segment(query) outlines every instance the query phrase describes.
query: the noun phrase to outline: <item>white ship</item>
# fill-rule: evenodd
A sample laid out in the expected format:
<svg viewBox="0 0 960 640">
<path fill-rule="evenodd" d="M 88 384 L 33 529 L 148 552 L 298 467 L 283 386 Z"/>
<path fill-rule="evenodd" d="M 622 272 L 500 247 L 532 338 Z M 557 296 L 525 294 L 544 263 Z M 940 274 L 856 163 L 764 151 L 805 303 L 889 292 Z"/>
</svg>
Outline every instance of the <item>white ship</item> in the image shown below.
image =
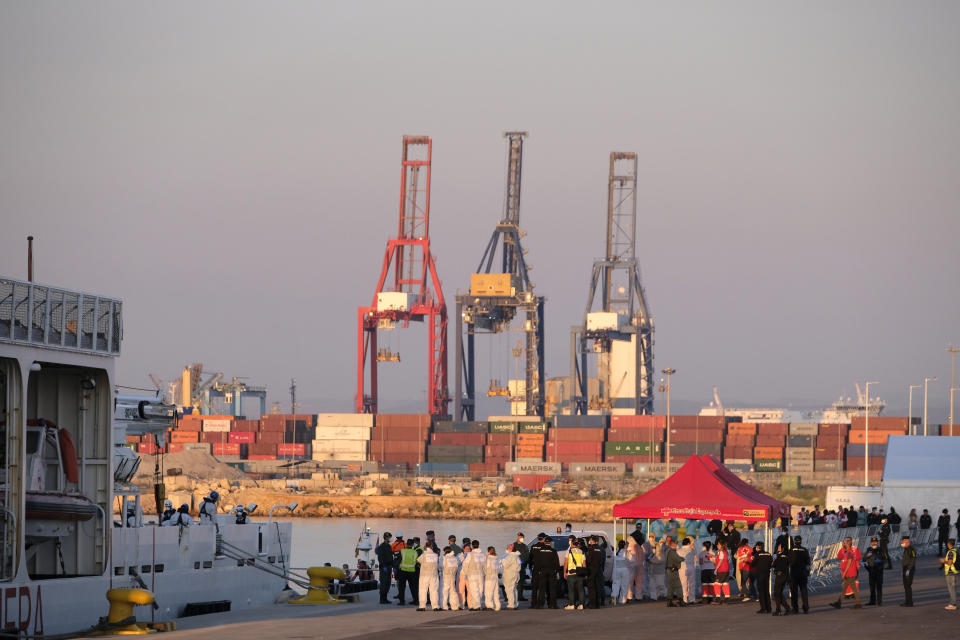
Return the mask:
<svg viewBox="0 0 960 640">
<path fill-rule="evenodd" d="M 854 383 L 858 399 L 841 397 L 827 409 L 807 412 L 783 408 L 725 408 L 720 400 L 717 387 L 714 387 L 714 399 L 708 406 L 701 409 L 698 415 L 707 416 L 726 416 L 741 417 L 742 422 L 769 423 L 811 422 L 834 424 L 850 424 L 853 417 L 863 417 L 867 411 L 871 417 L 879 417 L 886 405 L 880 398 L 866 398 L 858 383 Z"/>
<path fill-rule="evenodd" d="M 108 614 L 107 589 L 144 587 L 154 594 L 157 606 L 136 607 L 139 621 L 169 621 L 190 611 L 248 608 L 273 603 L 288 585 L 292 524 L 268 521 L 236 525 L 234 515 L 220 514 L 215 524 L 161 527 L 141 515 L 139 490 L 127 482 L 139 461 L 131 451 L 113 445 L 124 440 L 124 424 L 140 423 L 145 430 L 163 433 L 167 425 L 163 411 L 151 412 L 150 403 L 135 404 L 138 415 L 114 424 L 114 364 L 120 353 L 123 326 L 120 300 L 0 277 L 0 492 L 0 579 L 2 628 L 35 637 L 87 630 Z M 132 506 L 135 517 L 114 523 L 114 506 L 119 502 L 122 515 Z"/>
</svg>

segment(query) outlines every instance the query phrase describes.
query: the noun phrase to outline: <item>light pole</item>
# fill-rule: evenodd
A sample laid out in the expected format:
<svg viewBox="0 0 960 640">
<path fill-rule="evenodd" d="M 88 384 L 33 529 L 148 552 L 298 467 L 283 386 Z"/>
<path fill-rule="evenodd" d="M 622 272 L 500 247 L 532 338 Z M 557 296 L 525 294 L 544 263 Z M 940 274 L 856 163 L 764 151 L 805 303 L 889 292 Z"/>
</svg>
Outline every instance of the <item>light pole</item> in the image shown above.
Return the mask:
<svg viewBox="0 0 960 640">
<path fill-rule="evenodd" d="M 865 441 L 866 439 L 864 454 L 865 454 L 864 483 L 865 487 L 869 486 L 869 443 L 869 406 L 870 400 L 869 391 L 870 385 L 879 383 L 875 381 L 867 381 L 865 387 L 865 396 L 866 400 L 865 405 Z"/>
<path fill-rule="evenodd" d="M 935 377 L 928 377 L 924 379 L 924 387 L 923 410 L 923 435 L 926 436 L 928 435 L 927 424 L 927 409 L 928 391 L 927 386 L 929 381 L 935 381 L 938 379 Z"/>
<path fill-rule="evenodd" d="M 953 392 L 955 385 L 955 364 L 956 354 L 960 352 L 960 347 L 955 347 L 952 343 L 948 343 L 947 351 L 951 356 L 951 373 L 950 396 L 950 402 L 949 423 L 951 426 L 951 434 L 952 432 L 952 426 L 954 423 L 954 415 Z"/>
<path fill-rule="evenodd" d="M 671 376 L 677 371 L 672 368 L 667 368 L 661 371 L 666 377 L 667 410 L 666 431 L 666 476 L 669 477 L 670 473 L 670 462 L 671 458 L 670 445 L 670 436 L 671 426 L 670 422 L 671 410 Z"/>
<path fill-rule="evenodd" d="M 916 435 L 914 426 L 912 422 L 912 394 L 914 389 L 920 389 L 922 385 L 909 385 L 909 398 L 908 407 L 909 405 L 908 414 L 909 426 L 908 431 L 909 435 Z"/>
</svg>

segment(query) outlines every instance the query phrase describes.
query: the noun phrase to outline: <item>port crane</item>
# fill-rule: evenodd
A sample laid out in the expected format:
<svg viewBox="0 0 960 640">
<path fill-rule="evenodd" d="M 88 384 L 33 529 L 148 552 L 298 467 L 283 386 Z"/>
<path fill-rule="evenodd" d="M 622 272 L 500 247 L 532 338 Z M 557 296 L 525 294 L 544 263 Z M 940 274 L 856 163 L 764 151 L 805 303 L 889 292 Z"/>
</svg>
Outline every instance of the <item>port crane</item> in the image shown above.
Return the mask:
<svg viewBox="0 0 960 640">
<path fill-rule="evenodd" d="M 378 385 L 377 368 L 379 362 L 399 362 L 399 355 L 378 347 L 378 331 L 409 327 L 410 322 L 428 322 L 428 377 L 427 410 L 431 415 L 447 416 L 449 401 L 447 378 L 447 310 L 430 245 L 429 231 L 432 142 L 429 136 L 404 136 L 402 141 L 401 186 L 398 235 L 388 241 L 377 286 L 370 305 L 358 307 L 357 382 L 355 409 L 358 413 L 378 413 Z M 370 394 L 366 394 L 367 368 L 369 368 Z"/>
<path fill-rule="evenodd" d="M 571 403 L 574 413 L 585 414 L 591 409 L 607 412 L 631 403 L 636 414 L 653 413 L 653 345 L 654 323 L 649 313 L 636 254 L 637 155 L 633 152 L 612 152 L 609 159 L 608 198 L 606 217 L 606 253 L 603 259 L 594 261 L 588 297 L 582 324 L 571 328 L 571 380 L 573 384 Z M 597 355 L 598 398 L 588 399 L 588 354 Z M 626 380 L 633 378 L 632 398 L 622 398 L 620 388 Z M 613 380 L 621 374 L 618 385 L 614 389 Z M 599 309 L 593 310 L 599 296 Z"/>
<path fill-rule="evenodd" d="M 503 134 L 508 142 L 508 162 L 504 211 L 486 247 L 476 272 L 472 274 L 469 293 L 456 295 L 456 355 L 454 413 L 457 419 L 474 420 L 476 407 L 475 352 L 475 337 L 480 334 L 497 334 L 509 330 L 511 321 L 520 313 L 526 314 L 522 329 L 525 335 L 523 387 L 518 384 L 513 394 L 497 380 L 491 380 L 488 396 L 505 396 L 512 402 L 524 402 L 526 415 L 544 415 L 544 395 L 541 388 L 545 381 L 544 338 L 544 297 L 535 295 L 521 240 L 525 235 L 520 226 L 520 207 L 523 143 L 528 134 L 521 131 L 508 131 Z M 500 261 L 496 260 L 499 249 Z"/>
</svg>

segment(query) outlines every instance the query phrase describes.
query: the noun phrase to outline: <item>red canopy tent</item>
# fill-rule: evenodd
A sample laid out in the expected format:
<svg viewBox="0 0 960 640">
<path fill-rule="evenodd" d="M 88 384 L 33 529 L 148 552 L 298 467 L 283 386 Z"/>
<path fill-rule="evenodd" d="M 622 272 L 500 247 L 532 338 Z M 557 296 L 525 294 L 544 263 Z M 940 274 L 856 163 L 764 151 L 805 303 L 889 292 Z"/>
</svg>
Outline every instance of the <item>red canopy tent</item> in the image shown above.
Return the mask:
<svg viewBox="0 0 960 640">
<path fill-rule="evenodd" d="M 771 507 L 771 519 L 790 516 L 791 512 L 791 505 L 776 499 L 762 492 L 743 480 L 724 466 L 720 460 L 711 455 L 702 455 L 701 459 L 720 479 L 746 497 L 759 502 L 767 502 Z"/>
<path fill-rule="evenodd" d="M 647 518 L 651 519 L 672 518 L 712 519 L 754 522 L 767 522 L 780 515 L 784 505 L 789 512 L 789 506 L 750 487 L 751 491 L 747 492 L 739 483 L 735 484 L 707 464 L 701 457 L 693 456 L 679 469 L 669 477 L 651 490 L 629 501 L 614 506 L 613 518 Z M 727 474 L 734 475 L 724 468 Z"/>
</svg>

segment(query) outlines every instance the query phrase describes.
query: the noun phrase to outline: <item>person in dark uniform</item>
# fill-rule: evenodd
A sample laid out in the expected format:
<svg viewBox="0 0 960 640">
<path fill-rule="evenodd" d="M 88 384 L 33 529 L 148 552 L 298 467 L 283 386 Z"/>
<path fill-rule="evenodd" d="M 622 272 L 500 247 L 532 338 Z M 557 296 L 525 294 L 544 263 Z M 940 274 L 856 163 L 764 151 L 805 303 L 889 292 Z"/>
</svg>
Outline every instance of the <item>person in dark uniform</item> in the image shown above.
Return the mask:
<svg viewBox="0 0 960 640">
<path fill-rule="evenodd" d="M 772 555 L 764 550 L 764 544 L 761 542 L 757 542 L 754 548 L 754 556 L 752 567 L 756 575 L 756 580 L 760 609 L 756 612 L 760 614 L 767 613 L 771 613 L 770 588 L 770 574 L 773 563 L 773 559 Z"/>
<path fill-rule="evenodd" d="M 782 526 L 780 535 L 775 539 L 773 549 L 776 550 L 783 546 L 785 552 L 790 550 L 790 538 L 787 526 Z"/>
<path fill-rule="evenodd" d="M 642 521 L 638 520 L 635 524 L 635 530 L 629 534 L 635 541 L 637 545 L 642 546 L 646 540 L 643 532 Z"/>
<path fill-rule="evenodd" d="M 914 577 L 917 553 L 908 536 L 903 536 L 901 542 L 901 546 L 903 550 L 902 561 L 902 573 L 905 601 L 901 606 L 909 607 L 913 607 L 912 592 L 912 585 Z"/>
<path fill-rule="evenodd" d="M 773 590 L 776 609 L 771 615 L 778 616 L 789 614 L 790 609 L 785 596 L 784 591 L 789 579 L 790 567 L 790 560 L 785 546 L 781 544 L 777 548 L 777 552 L 772 565 L 774 576 L 774 585 Z"/>
<path fill-rule="evenodd" d="M 931 528 L 932 524 L 932 518 L 929 514 L 928 510 L 924 509 L 919 519 L 919 525 L 920 529 L 927 529 Z"/>
<path fill-rule="evenodd" d="M 938 519 L 937 525 L 938 531 L 938 555 L 943 555 L 943 550 L 949 537 L 950 521 L 949 511 L 946 508 L 942 510 L 942 514 Z"/>
<path fill-rule="evenodd" d="M 589 544 L 586 556 L 586 565 L 588 573 L 587 582 L 589 593 L 589 608 L 597 609 L 603 606 L 605 588 L 603 579 L 604 555 L 603 551 L 599 548 L 599 539 L 595 536 L 589 537 Z"/>
<path fill-rule="evenodd" d="M 888 548 L 891 531 L 891 527 L 887 518 L 882 518 L 878 533 L 878 540 L 880 552 L 885 560 L 888 569 L 892 569 L 892 562 L 890 558 Z"/>
<path fill-rule="evenodd" d="M 532 601 L 531 608 L 543 609 L 544 599 L 548 596 L 548 606 L 554 609 L 558 608 L 557 601 L 557 591 L 556 576 L 560 567 L 558 554 L 552 547 L 552 539 L 545 535 L 543 543 L 531 550 L 531 559 L 534 570 L 534 587 L 536 591 L 535 599 Z"/>
<path fill-rule="evenodd" d="M 514 550 L 519 552 L 520 568 L 517 589 L 519 602 L 528 600 L 523 597 L 523 591 L 525 587 L 527 573 L 527 569 L 529 562 L 529 547 L 524 543 L 525 538 L 523 532 L 518 532 L 516 540 L 513 544 Z"/>
<path fill-rule="evenodd" d="M 673 607 L 678 606 L 682 607 L 686 606 L 683 595 L 682 584 L 680 578 L 680 572 L 683 566 L 683 560 L 677 551 L 677 542 L 671 538 L 668 538 L 668 548 L 666 553 L 665 564 L 667 591 L 667 607 Z"/>
<path fill-rule="evenodd" d="M 541 532 L 537 537 L 537 541 L 530 546 L 529 551 L 529 564 L 531 568 L 531 583 L 530 608 L 535 608 L 538 596 L 538 586 L 539 582 L 537 566 L 533 562 L 539 549 L 543 548 L 546 534 Z"/>
<path fill-rule="evenodd" d="M 377 560 L 379 565 L 379 586 L 380 604 L 389 604 L 388 598 L 388 594 L 391 584 L 391 578 L 394 565 L 394 555 L 391 544 L 392 533 L 386 531 L 383 535 L 383 541 L 376 549 Z"/>
<path fill-rule="evenodd" d="M 790 589 L 792 610 L 794 614 L 799 613 L 798 605 L 802 600 L 802 609 L 804 614 L 809 613 L 808 588 L 808 582 L 812 561 L 808 550 L 802 544 L 802 537 L 798 535 L 793 538 L 794 544 L 788 555 L 790 562 Z"/>
<path fill-rule="evenodd" d="M 882 606 L 882 598 L 884 565 L 886 561 L 884 554 L 877 537 L 871 538 L 871 545 L 866 551 L 863 556 L 863 563 L 868 572 L 870 592 L 870 598 L 867 604 L 869 606 Z"/>
</svg>

